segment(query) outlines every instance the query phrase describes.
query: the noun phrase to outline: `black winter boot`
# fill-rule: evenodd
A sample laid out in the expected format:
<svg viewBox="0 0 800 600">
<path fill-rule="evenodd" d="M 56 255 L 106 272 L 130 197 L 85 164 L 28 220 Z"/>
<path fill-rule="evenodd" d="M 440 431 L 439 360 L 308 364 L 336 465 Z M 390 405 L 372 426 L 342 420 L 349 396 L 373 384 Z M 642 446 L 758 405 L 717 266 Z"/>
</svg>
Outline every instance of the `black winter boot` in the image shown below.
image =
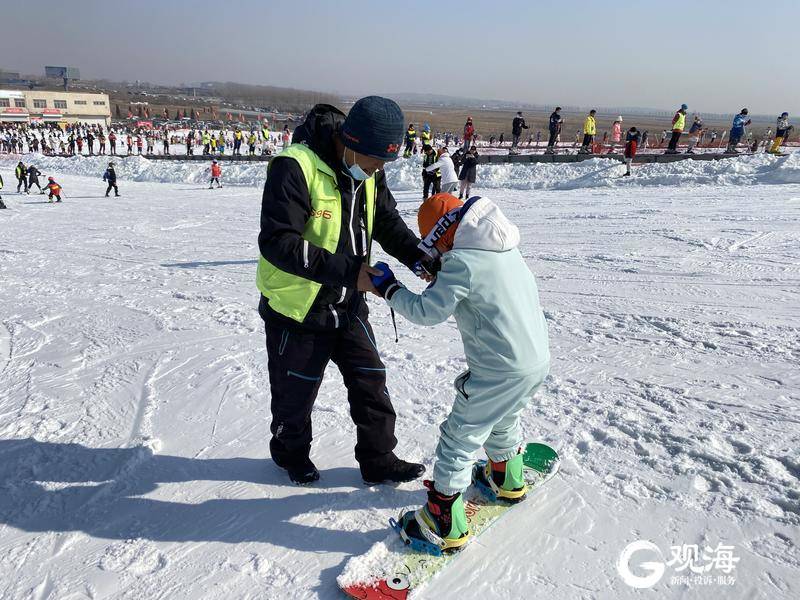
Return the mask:
<svg viewBox="0 0 800 600">
<path fill-rule="evenodd" d="M 362 463 L 360 467 L 363 480 L 368 485 L 374 485 L 386 482 L 397 483 L 411 481 L 420 477 L 425 472 L 425 468 L 422 464 L 406 462 L 398 458 L 392 453 L 388 458 L 375 463 Z"/>
</svg>

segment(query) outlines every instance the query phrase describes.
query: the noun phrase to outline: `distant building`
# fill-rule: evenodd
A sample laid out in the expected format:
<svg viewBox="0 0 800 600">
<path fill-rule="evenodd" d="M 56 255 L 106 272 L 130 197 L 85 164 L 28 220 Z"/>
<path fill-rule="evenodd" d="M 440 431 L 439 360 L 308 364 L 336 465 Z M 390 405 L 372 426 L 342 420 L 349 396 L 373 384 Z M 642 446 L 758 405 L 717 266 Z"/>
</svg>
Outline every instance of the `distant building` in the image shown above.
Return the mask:
<svg viewBox="0 0 800 600">
<path fill-rule="evenodd" d="M 4 84 L 15 83 L 20 81 L 20 73 L 16 72 L 4 71 L 0 70 L 0 84 Z"/>
<path fill-rule="evenodd" d="M 110 102 L 107 94 L 32 90 L 0 90 L 0 122 L 32 122 L 41 121 L 45 122 L 84 123 L 110 125 L 111 119 Z"/>
</svg>

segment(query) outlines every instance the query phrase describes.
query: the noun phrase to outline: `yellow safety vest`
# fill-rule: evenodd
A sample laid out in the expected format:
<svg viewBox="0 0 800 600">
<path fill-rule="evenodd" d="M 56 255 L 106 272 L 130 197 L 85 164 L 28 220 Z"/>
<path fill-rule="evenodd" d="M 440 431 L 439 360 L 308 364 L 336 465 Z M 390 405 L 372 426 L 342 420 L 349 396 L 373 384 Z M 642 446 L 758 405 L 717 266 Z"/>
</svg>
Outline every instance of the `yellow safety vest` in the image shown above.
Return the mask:
<svg viewBox="0 0 800 600">
<path fill-rule="evenodd" d="M 679 119 L 674 123 L 673 127 L 673 131 L 683 131 L 685 127 L 685 123 L 686 115 L 679 111 L 677 114 Z"/>
<path fill-rule="evenodd" d="M 314 152 L 304 144 L 294 143 L 277 156 L 291 158 L 297 161 L 300 166 L 307 184 L 311 201 L 311 214 L 303 230 L 302 237 L 305 241 L 335 254 L 339 242 L 342 224 L 342 201 L 335 172 Z M 282 270 L 261 256 L 257 267 L 257 287 L 268 300 L 271 309 L 298 322 L 303 322 L 317 297 L 322 284 Z M 376 183 L 374 175 L 364 182 L 366 205 L 367 249 L 371 245 L 375 207 Z"/>
</svg>

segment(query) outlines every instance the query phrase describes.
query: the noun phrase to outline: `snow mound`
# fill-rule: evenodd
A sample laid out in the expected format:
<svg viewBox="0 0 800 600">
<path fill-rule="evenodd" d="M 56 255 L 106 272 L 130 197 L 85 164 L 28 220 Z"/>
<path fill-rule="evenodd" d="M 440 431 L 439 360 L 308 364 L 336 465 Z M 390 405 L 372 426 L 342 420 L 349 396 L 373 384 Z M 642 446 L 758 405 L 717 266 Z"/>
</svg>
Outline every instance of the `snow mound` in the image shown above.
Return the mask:
<svg viewBox="0 0 800 600">
<path fill-rule="evenodd" d="M 731 185 L 782 184 L 800 183 L 800 153 L 794 153 L 785 158 L 764 154 L 743 156 L 736 158 L 713 161 L 688 160 L 670 163 L 635 165 L 632 178 L 621 178 L 626 169 L 620 162 L 597 158 L 575 163 L 528 163 L 479 165 L 476 185 L 482 189 L 552 190 L 571 190 L 585 188 L 612 188 L 620 186 Z M 420 186 L 421 158 L 417 156 L 405 161 L 399 161 L 386 168 L 387 177 L 391 190 L 417 190 Z"/>
<path fill-rule="evenodd" d="M 762 154 L 712 161 L 684 161 L 636 166 L 632 178 L 621 178 L 625 166 L 615 161 L 597 158 L 577 163 L 490 164 L 478 166 L 477 185 L 483 189 L 554 190 L 570 190 L 586 188 L 613 188 L 621 186 L 662 186 L 800 184 L 800 152 L 783 157 Z M 171 183 L 203 183 L 208 181 L 210 161 L 155 161 L 136 156 L 114 158 L 120 180 Z M 109 160 L 109 156 L 50 157 L 29 154 L 24 160 L 35 165 L 44 173 L 62 173 L 101 178 Z M 402 159 L 386 165 L 386 174 L 390 189 L 398 191 L 418 190 L 421 185 L 422 158 L 418 155 L 408 159 Z M 222 162 L 223 180 L 226 185 L 262 186 L 266 175 L 266 162 L 242 163 Z M 12 170 L 16 160 L 0 158 L 0 167 Z"/>
<path fill-rule="evenodd" d="M 91 156 L 55 157 L 38 154 L 30 154 L 22 157 L 23 162 L 37 166 L 44 175 L 68 173 L 72 175 L 101 178 L 109 162 L 113 160 L 119 180 L 124 181 L 171 183 L 205 183 L 209 182 L 211 161 L 193 161 L 149 160 L 140 156 Z M 263 186 L 266 175 L 267 162 L 251 162 L 243 163 L 221 162 L 224 184 L 248 186 Z M 0 165 L 4 169 L 13 170 L 18 160 L 0 159 Z"/>
</svg>

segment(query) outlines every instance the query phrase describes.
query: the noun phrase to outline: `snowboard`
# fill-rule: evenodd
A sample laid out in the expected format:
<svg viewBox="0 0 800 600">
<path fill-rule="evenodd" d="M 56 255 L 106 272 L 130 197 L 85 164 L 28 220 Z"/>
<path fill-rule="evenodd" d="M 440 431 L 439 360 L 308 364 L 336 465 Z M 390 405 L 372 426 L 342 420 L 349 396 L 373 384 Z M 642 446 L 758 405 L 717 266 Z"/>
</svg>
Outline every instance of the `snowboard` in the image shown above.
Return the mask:
<svg viewBox="0 0 800 600">
<path fill-rule="evenodd" d="M 366 554 L 351 558 L 337 581 L 340 588 L 348 597 L 360 600 L 407 600 L 413 598 L 428 580 L 457 559 L 462 552 L 468 552 L 471 545 L 476 544 L 474 538 L 460 551 L 438 555 L 418 551 L 403 542 L 398 534 L 393 532 L 385 541 L 376 543 Z M 528 443 L 523 452 L 523 473 L 529 489 L 525 500 L 518 504 L 500 503 L 490 500 L 491 490 L 473 485 L 465 494 L 465 509 L 472 536 L 477 538 L 509 510 L 529 503 L 532 495 L 556 474 L 559 468 L 559 457 L 555 450 L 546 444 Z M 481 468 L 486 461 L 478 461 L 475 468 Z"/>
</svg>

